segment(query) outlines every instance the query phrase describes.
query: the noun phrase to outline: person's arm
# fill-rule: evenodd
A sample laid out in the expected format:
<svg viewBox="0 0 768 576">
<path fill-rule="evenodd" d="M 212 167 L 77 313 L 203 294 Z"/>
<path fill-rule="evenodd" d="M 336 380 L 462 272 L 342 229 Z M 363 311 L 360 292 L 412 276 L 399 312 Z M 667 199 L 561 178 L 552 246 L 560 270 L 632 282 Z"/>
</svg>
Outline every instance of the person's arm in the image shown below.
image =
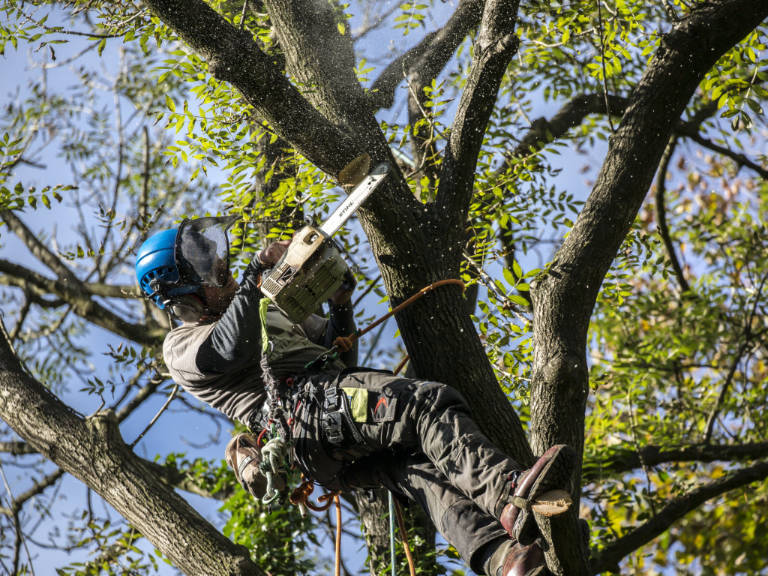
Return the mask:
<svg viewBox="0 0 768 576">
<path fill-rule="evenodd" d="M 348 336 L 354 333 L 356 329 L 353 306 L 351 299 L 355 284 L 354 276 L 348 272 L 344 283 L 329 301 L 330 312 L 323 343 L 327 347 L 331 347 L 336 338 L 342 336 Z M 351 350 L 340 354 L 340 359 L 349 367 L 358 365 L 358 347 L 356 339 Z"/>
<path fill-rule="evenodd" d="M 247 361 L 252 359 L 255 352 L 261 349 L 261 324 L 259 314 L 259 305 L 262 296 L 258 286 L 259 276 L 262 270 L 261 264 L 255 258 L 245 270 L 242 281 L 233 298 L 209 335 L 199 348 L 196 357 L 197 368 L 203 373 L 223 373 L 238 369 Z"/>
<path fill-rule="evenodd" d="M 258 284 L 261 272 L 278 261 L 287 248 L 289 242 L 273 242 L 250 262 L 244 273 L 241 283 L 234 296 L 208 337 L 199 348 L 196 358 L 197 368 L 204 373 L 222 373 L 235 371 L 254 359 L 254 355 L 260 353 L 261 337 L 260 301 L 262 296 Z"/>
</svg>

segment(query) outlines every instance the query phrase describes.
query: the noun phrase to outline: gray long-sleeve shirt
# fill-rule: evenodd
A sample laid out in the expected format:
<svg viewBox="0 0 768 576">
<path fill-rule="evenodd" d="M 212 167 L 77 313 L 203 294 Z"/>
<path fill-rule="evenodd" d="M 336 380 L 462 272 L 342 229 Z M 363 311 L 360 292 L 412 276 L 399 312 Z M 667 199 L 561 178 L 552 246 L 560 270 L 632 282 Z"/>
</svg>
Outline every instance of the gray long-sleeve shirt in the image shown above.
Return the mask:
<svg viewBox="0 0 768 576">
<path fill-rule="evenodd" d="M 191 394 L 229 417 L 247 424 L 254 411 L 259 410 L 267 397 L 261 377 L 261 322 L 259 316 L 260 293 L 257 286 L 258 272 L 254 267 L 249 266 L 232 301 L 219 319 L 206 323 L 184 323 L 169 332 L 164 342 L 163 351 L 165 362 L 174 381 Z M 307 364 L 326 352 L 336 336 L 350 334 L 354 329 L 351 307 L 332 309 L 330 320 L 313 315 L 300 324 L 293 324 L 271 303 L 266 312 L 266 331 L 269 342 L 268 360 L 276 378 L 300 375 Z M 334 359 L 325 368 L 329 370 L 342 370 L 346 365 L 340 360 Z M 356 361 L 356 351 L 343 357 L 352 366 Z"/>
</svg>

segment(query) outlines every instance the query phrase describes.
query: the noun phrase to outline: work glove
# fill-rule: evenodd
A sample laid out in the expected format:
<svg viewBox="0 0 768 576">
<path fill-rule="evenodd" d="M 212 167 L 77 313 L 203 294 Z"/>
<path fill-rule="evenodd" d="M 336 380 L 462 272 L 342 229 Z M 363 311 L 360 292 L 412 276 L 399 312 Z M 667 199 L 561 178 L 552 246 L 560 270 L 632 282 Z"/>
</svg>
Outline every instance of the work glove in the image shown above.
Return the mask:
<svg viewBox="0 0 768 576">
<path fill-rule="evenodd" d="M 225 456 L 227 463 L 233 470 L 236 478 L 243 488 L 255 498 L 261 499 L 267 491 L 267 479 L 260 469 L 261 453 L 257 443 L 257 436 L 249 433 L 241 433 L 231 439 L 226 447 Z"/>
</svg>

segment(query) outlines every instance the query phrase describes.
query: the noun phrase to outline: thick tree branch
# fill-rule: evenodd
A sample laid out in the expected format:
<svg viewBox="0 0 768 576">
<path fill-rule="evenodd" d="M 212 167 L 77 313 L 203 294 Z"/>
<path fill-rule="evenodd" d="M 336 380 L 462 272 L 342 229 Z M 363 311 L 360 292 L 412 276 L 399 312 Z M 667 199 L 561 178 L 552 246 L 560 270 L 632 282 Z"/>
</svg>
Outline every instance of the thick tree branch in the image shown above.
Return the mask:
<svg viewBox="0 0 768 576">
<path fill-rule="evenodd" d="M 141 459 L 145 465 L 150 469 L 167 485 L 204 497 L 219 500 L 225 500 L 232 494 L 232 490 L 222 490 L 214 494 L 203 488 L 189 474 L 170 465 L 162 465 L 150 460 Z M 15 507 L 7 511 L 8 515 L 13 514 L 26 500 L 40 493 L 46 488 L 54 483 L 64 472 L 60 469 L 40 482 L 36 482 L 33 488 L 14 498 Z M 26 442 L 0 442 L 0 452 L 6 452 L 14 455 L 39 454 L 39 451 Z"/>
<path fill-rule="evenodd" d="M 732 461 L 765 459 L 768 455 L 768 442 L 753 443 L 730 445 L 720 445 L 702 444 L 678 447 L 646 446 L 637 451 L 629 449 L 618 449 L 612 450 L 606 455 L 601 454 L 599 458 L 593 459 L 588 457 L 584 463 L 584 472 L 583 479 L 585 483 L 598 481 L 608 476 L 614 476 L 630 472 L 639 468 L 644 464 L 650 467 L 668 463 Z"/>
<path fill-rule="evenodd" d="M 517 49 L 518 43 L 514 34 L 518 5 L 518 0 L 491 0 L 486 3 L 476 44 L 474 58 L 465 89 L 462 94 L 452 126 L 450 139 L 445 150 L 436 205 L 437 212 L 443 215 L 442 227 L 447 234 L 449 246 L 455 250 L 457 259 L 461 256 L 460 245 L 464 238 L 463 232 L 473 187 L 477 160 L 490 116 L 495 106 L 500 84 L 509 62 Z"/>
<path fill-rule="evenodd" d="M 0 260 L 0 282 L 25 289 L 31 295 L 41 298 L 51 294 L 63 300 L 72 307 L 76 314 L 116 334 L 146 346 L 156 346 L 164 339 L 165 331 L 160 328 L 149 328 L 144 325 L 130 323 L 92 299 L 84 286 L 77 285 L 62 279 L 50 279 L 20 265 L 4 260 Z"/>
<path fill-rule="evenodd" d="M 529 129 L 518 144 L 508 155 L 508 162 L 515 158 L 523 157 L 539 149 L 545 144 L 562 136 L 570 129 L 578 125 L 590 114 L 605 114 L 605 99 L 602 94 L 592 93 L 594 94 L 580 94 L 573 97 L 561 107 L 559 111 L 550 119 L 543 117 L 538 118 L 533 121 Z M 609 94 L 608 99 L 612 114 L 619 115 L 623 114 L 628 101 L 625 97 Z"/>
<path fill-rule="evenodd" d="M 9 210 L 3 210 L 0 214 L 0 218 L 8 225 L 9 229 L 15 233 L 24 243 L 33 255 L 56 274 L 61 279 L 69 282 L 73 282 L 76 286 L 80 286 L 81 282 L 76 276 L 61 260 L 61 259 L 50 251 L 13 211 Z"/>
<path fill-rule="evenodd" d="M 32 498 L 39 495 L 46 489 L 56 483 L 63 475 L 65 471 L 58 469 L 41 480 L 35 481 L 34 485 L 23 493 L 14 496 L 12 503 L 11 509 L 9 510 L 10 514 L 14 515 L 18 513 L 26 502 Z"/>
<path fill-rule="evenodd" d="M 751 483 L 764 481 L 768 476 L 768 461 L 762 461 L 751 466 L 731 473 L 713 482 L 701 486 L 670 502 L 657 514 L 649 520 L 594 554 L 591 560 L 591 573 L 597 574 L 607 571 L 618 572 L 618 565 L 622 558 L 646 544 L 667 530 L 675 522 L 707 501 L 735 489 L 745 487 Z"/>
<path fill-rule="evenodd" d="M 0 452 L 7 453 L 13 455 L 34 454 L 38 452 L 27 443 L 18 441 L 11 441 L 9 442 L 0 442 Z"/>
<path fill-rule="evenodd" d="M 134 285 L 124 285 L 108 284 L 93 282 L 84 283 L 85 290 L 90 294 L 94 296 L 109 298 L 135 299 L 142 298 L 143 294 L 139 288 Z"/>
<path fill-rule="evenodd" d="M 324 117 L 307 101 L 274 64 L 272 58 L 260 50 L 250 34 L 235 27 L 201 0 L 146 0 L 145 4 L 199 54 L 208 61 L 211 73 L 217 78 L 231 83 L 256 110 L 259 117 L 267 121 L 278 134 L 289 142 L 311 162 L 329 174 L 336 175 L 346 163 L 353 159 L 359 152 L 352 139 Z"/>
<path fill-rule="evenodd" d="M 659 232 L 664 244 L 676 278 L 677 278 L 681 291 L 686 292 L 690 291 L 690 287 L 684 274 L 675 250 L 674 244 L 671 238 L 666 216 L 666 207 L 665 203 L 666 189 L 666 179 L 668 172 L 668 168 L 676 146 L 677 138 L 672 138 L 667 146 L 662 157 L 656 183 L 655 203 L 657 224 L 658 224 Z"/>
<path fill-rule="evenodd" d="M 573 417 L 575 412 L 583 414 L 587 391 L 586 361 L 584 357 L 587 327 L 599 288 L 646 195 L 664 148 L 685 106 L 704 75 L 719 57 L 768 16 L 768 3 L 748 0 L 720 0 L 700 5 L 663 37 L 661 44 L 632 95 L 616 133 L 611 139 L 608 152 L 594 188 L 570 233 L 557 253 L 549 272 L 533 291 L 536 360 L 532 396 L 533 433 L 537 452 L 556 442 L 568 442 L 580 450 L 583 440 L 583 419 Z"/>
<path fill-rule="evenodd" d="M 81 418 L 59 400 L 40 383 L 24 372 L 6 340 L 2 338 L 0 342 L 0 415 L 22 438 L 65 471 L 78 478 L 97 492 L 186 574 L 205 576 L 220 574 L 263 576 L 264 572 L 250 561 L 247 550 L 226 539 L 171 489 L 158 479 L 145 463 L 127 448 L 120 435 L 116 420 L 111 413 L 101 413 L 87 419 Z"/>
<path fill-rule="evenodd" d="M 374 82 L 367 96 L 372 109 L 392 107 L 395 99 L 395 90 L 405 77 L 428 79 L 434 78 L 440 73 L 469 32 L 479 24 L 482 12 L 483 3 L 479 0 L 461 0 L 454 13 L 441 29 L 430 33 L 414 47 L 391 62 Z"/>
<path fill-rule="evenodd" d="M 544 145 L 561 137 L 570 129 L 580 124 L 589 114 L 605 114 L 605 101 L 602 94 L 578 94 L 563 105 L 559 111 L 550 119 L 542 116 L 534 120 L 529 129 L 515 148 L 507 154 L 507 161 L 500 169 L 505 170 L 514 159 L 523 157 L 538 150 Z M 726 147 L 717 144 L 699 134 L 700 125 L 717 112 L 716 103 L 711 102 L 701 108 L 687 121 L 679 121 L 675 127 L 674 134 L 688 138 L 706 148 L 730 158 L 738 164 L 756 171 L 762 178 L 768 178 L 768 169 L 764 168 L 743 154 L 737 153 Z M 625 112 L 630 99 L 617 95 L 609 95 L 610 110 L 612 114 L 620 116 Z"/>
<path fill-rule="evenodd" d="M 350 34 L 339 34 L 339 16 L 332 4 L 323 0 L 264 0 L 274 30 L 286 59 L 287 70 L 304 86 L 310 87 L 305 96 L 325 117 L 338 126 L 343 126 L 350 138 L 354 140 L 357 154 L 367 152 L 375 162 L 388 161 L 392 167 L 388 179 L 387 190 L 370 197 L 361 211 L 365 218 L 375 217 L 379 230 L 386 230 L 404 225 L 412 216 L 402 208 L 419 209 L 397 167 L 388 144 L 381 130 L 355 73 L 355 53 Z M 413 220 L 407 224 L 416 232 L 418 224 Z"/>
</svg>

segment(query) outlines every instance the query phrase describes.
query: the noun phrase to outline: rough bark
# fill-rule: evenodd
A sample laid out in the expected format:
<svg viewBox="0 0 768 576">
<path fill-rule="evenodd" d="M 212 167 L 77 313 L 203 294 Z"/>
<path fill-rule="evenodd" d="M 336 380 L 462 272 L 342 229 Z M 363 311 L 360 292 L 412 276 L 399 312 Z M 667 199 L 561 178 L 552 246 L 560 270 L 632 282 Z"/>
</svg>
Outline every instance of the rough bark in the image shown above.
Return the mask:
<svg viewBox="0 0 768 576">
<path fill-rule="evenodd" d="M 721 55 L 741 39 L 768 15 L 768 2 L 748 0 L 723 0 L 700 5 L 663 37 L 661 44 L 632 95 L 616 132 L 611 138 L 607 155 L 594 187 L 570 234 L 556 254 L 550 269 L 533 289 L 535 354 L 531 398 L 533 451 L 540 453 L 554 443 L 568 443 L 581 455 L 584 436 L 584 412 L 588 391 L 586 352 L 587 328 L 600 286 L 644 199 L 674 126 L 704 75 Z M 552 523 L 555 542 L 575 541 L 577 537 L 575 521 Z M 559 570 L 570 575 L 587 573 L 586 565 L 563 564 Z M 548 553 L 548 562 L 555 560 Z"/>
<path fill-rule="evenodd" d="M 246 548 L 235 545 L 223 536 L 169 487 L 162 482 L 141 459 L 136 456 L 122 440 L 116 420 L 111 412 L 103 412 L 87 418 L 80 417 L 23 370 L 4 337 L 0 339 L 0 416 L 33 448 L 96 491 L 186 574 L 203 576 L 222 575 L 264 576 L 264 572 L 251 562 Z"/>
</svg>

